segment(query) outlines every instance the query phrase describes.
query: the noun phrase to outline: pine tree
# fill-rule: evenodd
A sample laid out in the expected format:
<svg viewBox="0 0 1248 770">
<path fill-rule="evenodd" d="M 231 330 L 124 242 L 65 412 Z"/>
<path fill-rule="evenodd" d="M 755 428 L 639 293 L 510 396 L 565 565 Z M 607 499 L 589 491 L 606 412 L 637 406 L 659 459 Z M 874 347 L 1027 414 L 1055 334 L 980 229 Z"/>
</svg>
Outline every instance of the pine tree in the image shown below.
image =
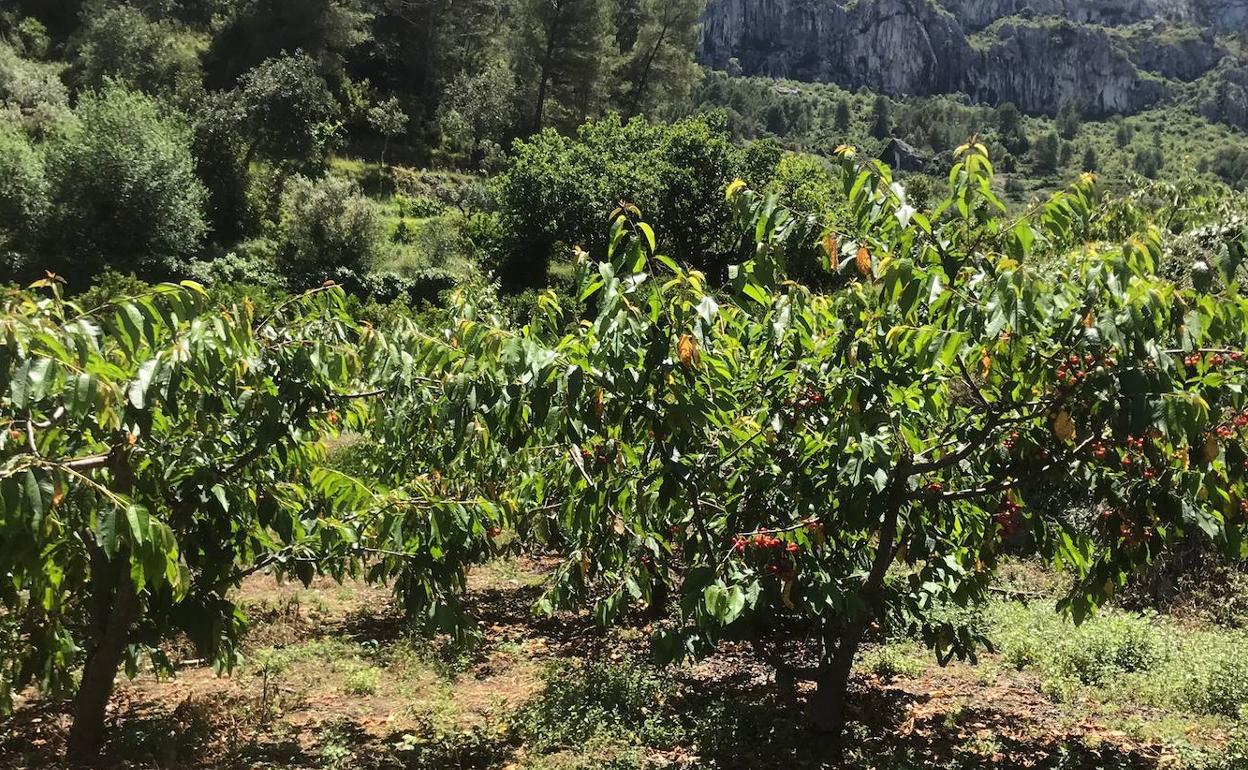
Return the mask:
<svg viewBox="0 0 1248 770">
<path fill-rule="evenodd" d="M 851 110 L 848 98 L 841 98 L 837 104 L 834 119 L 834 123 L 835 127 L 838 132 L 845 132 L 849 130 L 851 119 Z"/>
<path fill-rule="evenodd" d="M 890 103 L 887 97 L 879 94 L 874 101 L 872 112 L 872 124 L 871 135 L 878 139 L 888 138 L 892 133 L 892 127 Z"/>
<path fill-rule="evenodd" d="M 604 63 L 610 60 L 610 44 L 607 32 L 607 15 L 604 0 L 525 0 L 519 14 L 518 28 L 512 46 L 513 68 L 529 101 L 529 127 L 534 133 L 550 123 L 572 126 L 594 111 L 594 100 L 599 88 Z"/>
<path fill-rule="evenodd" d="M 620 107 L 626 116 L 652 112 L 659 105 L 677 102 L 687 94 L 698 74 L 694 56 L 697 39 L 697 27 L 703 4 L 700 0 L 640 0 L 640 22 L 631 48 L 621 51 L 624 55 L 617 78 L 621 85 Z"/>
<path fill-rule="evenodd" d="M 1088 147 L 1085 151 L 1082 162 L 1082 170 L 1088 172 L 1094 172 L 1098 170 L 1098 158 L 1094 148 Z"/>
</svg>

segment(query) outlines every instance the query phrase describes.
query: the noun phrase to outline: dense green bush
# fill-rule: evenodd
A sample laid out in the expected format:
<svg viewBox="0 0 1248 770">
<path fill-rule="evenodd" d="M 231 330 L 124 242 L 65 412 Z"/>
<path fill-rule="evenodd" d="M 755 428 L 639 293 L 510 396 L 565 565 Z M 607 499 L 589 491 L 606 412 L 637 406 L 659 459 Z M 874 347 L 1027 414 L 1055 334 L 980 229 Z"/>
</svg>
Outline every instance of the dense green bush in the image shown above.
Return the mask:
<svg viewBox="0 0 1248 770">
<path fill-rule="evenodd" d="M 53 141 L 46 152 L 55 203 L 50 230 L 55 269 L 76 283 L 84 283 L 106 266 L 152 275 L 161 273 L 173 263 L 196 255 L 207 227 L 203 218 L 204 188 L 195 176 L 189 129 L 180 117 L 168 114 L 151 98 L 112 83 L 101 91 L 85 93 L 75 110 L 77 121 L 63 137 Z"/>
<path fill-rule="evenodd" d="M 283 195 L 276 239 L 277 265 L 292 286 L 305 288 L 318 285 L 327 279 L 339 279 L 343 272 L 358 274 L 366 272 L 377 257 L 384 234 L 380 219 L 372 202 L 351 181 L 333 177 L 315 180 L 297 176 L 291 179 Z"/>
<path fill-rule="evenodd" d="M 179 104 L 189 105 L 202 94 L 201 71 L 199 60 L 200 44 L 196 37 L 170 21 L 151 21 L 138 8 L 128 5 L 118 5 L 89 16 L 77 38 L 73 80 L 79 87 L 99 89 L 114 78 L 132 88 L 165 97 Z"/>
<path fill-rule="evenodd" d="M 48 183 L 42 157 L 21 132 L 10 127 L 0 125 L 0 253 L 25 250 L 40 237 L 50 204 Z"/>
<path fill-rule="evenodd" d="M 516 283 L 541 284 L 551 256 L 579 245 L 600 258 L 606 251 L 605 215 L 623 200 L 638 206 L 673 256 L 722 278 L 736 242 L 731 221 L 731 208 L 722 193 L 727 184 L 745 171 L 748 152 L 732 145 L 722 119 L 702 116 L 667 125 L 653 124 L 639 118 L 625 122 L 614 116 L 584 124 L 572 138 L 548 130 L 516 145 L 513 165 L 498 181 L 494 189 L 507 241 L 508 261 L 505 277 Z M 764 185 L 768 179 L 751 179 L 752 184 Z"/>
<path fill-rule="evenodd" d="M 4 42 L 0 42 L 0 104 L 10 105 L 27 110 L 65 108 L 68 103 L 68 90 L 59 76 L 63 65 L 38 62 L 22 58 L 13 48 Z"/>
<path fill-rule="evenodd" d="M 1248 704 L 1248 635 L 1240 633 L 1232 634 L 1204 633 L 1193 635 L 1181 648 L 1177 657 L 1179 661 L 1163 684 L 1172 689 L 1167 699 L 1193 711 L 1236 718 Z"/>
</svg>

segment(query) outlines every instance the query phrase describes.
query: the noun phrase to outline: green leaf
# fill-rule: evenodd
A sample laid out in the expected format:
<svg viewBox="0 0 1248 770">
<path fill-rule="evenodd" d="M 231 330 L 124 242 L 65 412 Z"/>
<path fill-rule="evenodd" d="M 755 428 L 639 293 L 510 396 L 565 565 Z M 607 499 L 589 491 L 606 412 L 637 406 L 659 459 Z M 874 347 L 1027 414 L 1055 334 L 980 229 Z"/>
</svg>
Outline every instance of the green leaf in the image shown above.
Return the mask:
<svg viewBox="0 0 1248 770">
<path fill-rule="evenodd" d="M 742 288 L 743 293 L 763 306 L 770 306 L 770 298 L 762 287 L 753 283 L 745 283 Z"/>
</svg>

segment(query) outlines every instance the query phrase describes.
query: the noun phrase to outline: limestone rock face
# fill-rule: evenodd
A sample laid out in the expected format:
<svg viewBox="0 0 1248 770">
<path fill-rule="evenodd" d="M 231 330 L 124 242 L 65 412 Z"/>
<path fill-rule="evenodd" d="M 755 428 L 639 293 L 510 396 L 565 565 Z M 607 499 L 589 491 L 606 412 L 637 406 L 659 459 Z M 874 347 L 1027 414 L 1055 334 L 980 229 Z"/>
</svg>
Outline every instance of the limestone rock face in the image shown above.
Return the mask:
<svg viewBox="0 0 1248 770">
<path fill-rule="evenodd" d="M 951 83 L 948 69 L 942 66 L 951 53 L 968 49 L 968 43 L 955 19 L 924 0 L 875 0 L 847 6 L 833 0 L 712 0 L 704 17 L 701 57 L 710 65 L 723 68 L 730 58 L 738 58 L 744 73 L 841 83 L 891 93 L 932 93 L 946 90 Z"/>
<path fill-rule="evenodd" d="M 1089 116 L 1136 112 L 1168 96 L 1169 89 L 1160 81 L 1143 77 L 1125 54 L 1115 46 L 1105 30 L 1069 23 L 1036 26 L 1020 24 L 1000 26 L 997 38 L 988 48 L 971 52 L 962 70 L 965 74 L 958 90 L 968 93 L 974 100 L 994 104 L 1010 100 L 1027 113 L 1053 113 L 1069 100 L 1080 105 Z"/>
<path fill-rule="evenodd" d="M 832 82 L 853 88 L 862 86 L 894 96 L 966 92 L 973 100 L 994 104 L 1011 101 L 1028 113 L 1053 113 L 1073 99 L 1091 116 L 1139 111 L 1173 94 L 1184 81 L 1195 81 L 1216 68 L 1227 54 L 1214 35 L 1248 28 L 1248 0 L 710 0 L 704 15 L 700 57 L 705 64 L 723 69 L 731 59 L 743 74 Z"/>
<path fill-rule="evenodd" d="M 1011 16 L 1048 16 L 1064 18 L 1076 22 L 1112 26 L 1118 26 L 1156 19 L 1174 22 L 1197 22 L 1197 13 L 1190 0 L 941 0 L 942 5 L 954 15 L 967 30 L 983 29 L 999 19 Z"/>
</svg>

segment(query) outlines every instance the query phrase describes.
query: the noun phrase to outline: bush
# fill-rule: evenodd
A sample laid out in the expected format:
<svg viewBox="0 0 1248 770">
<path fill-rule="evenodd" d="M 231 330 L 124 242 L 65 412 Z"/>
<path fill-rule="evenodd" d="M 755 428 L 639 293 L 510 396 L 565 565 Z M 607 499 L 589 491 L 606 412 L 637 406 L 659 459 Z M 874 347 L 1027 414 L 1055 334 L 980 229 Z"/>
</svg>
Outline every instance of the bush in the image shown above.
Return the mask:
<svg viewBox="0 0 1248 770">
<path fill-rule="evenodd" d="M 79 87 L 100 88 L 113 78 L 133 88 L 170 99 L 181 105 L 189 105 L 202 91 L 198 44 L 195 36 L 169 21 L 151 22 L 138 8 L 120 5 L 87 16 L 82 30 L 78 33 L 74 72 Z"/>
<path fill-rule="evenodd" d="M 898 677 L 911 677 L 922 673 L 926 666 L 920 655 L 923 651 L 912 645 L 902 644 L 886 644 L 863 651 L 857 666 L 862 670 L 870 672 L 885 681 L 890 681 Z"/>
<path fill-rule="evenodd" d="M 1119 612 L 1106 612 L 1075 626 L 1054 613 L 1051 606 L 1041 603 L 1032 607 L 1004 604 L 996 605 L 991 611 L 991 635 L 1006 664 L 1016 669 L 1035 668 L 1051 683 L 1062 686 L 1074 683 L 1099 686 L 1108 684 L 1117 675 L 1153 669 L 1166 659 L 1168 648 L 1165 636 L 1151 615 L 1137 615 Z"/>
<path fill-rule="evenodd" d="M 68 101 L 68 91 L 60 78 L 61 65 L 40 63 L 24 59 L 6 43 L 0 42 L 0 103 L 13 105 L 25 110 L 66 108 Z"/>
<path fill-rule="evenodd" d="M 1233 718 L 1239 717 L 1241 710 L 1248 706 L 1248 634 L 1198 634 L 1191 639 L 1182 648 L 1170 677 L 1177 691 L 1172 693 L 1170 697 L 1183 707 L 1198 712 Z"/>
<path fill-rule="evenodd" d="M 485 723 L 457 729 L 438 723 L 426 716 L 418 719 L 416 727 L 402 734 L 391 746 L 404 768 L 482 768 L 499 766 L 511 752 L 505 731 L 487 718 Z"/>
<path fill-rule="evenodd" d="M 668 745 L 676 739 L 679 727 L 662 707 L 672 688 L 670 682 L 665 681 L 652 669 L 631 661 L 618 663 L 596 662 L 560 663 L 544 672 L 545 691 L 520 709 L 517 720 L 521 733 L 534 748 L 540 751 L 579 746 L 596 738 L 625 736 L 648 745 Z"/>
<path fill-rule="evenodd" d="M 279 268 L 295 288 L 306 288 L 317 285 L 346 271 L 357 274 L 366 272 L 378 255 L 384 235 L 384 228 L 372 202 L 364 196 L 356 185 L 346 180 L 330 177 L 315 181 L 297 175 L 292 179 L 283 193 L 277 239 L 277 259 Z"/>
<path fill-rule="evenodd" d="M 64 260 L 54 268 L 75 283 L 84 283 L 106 266 L 147 276 L 163 274 L 174 261 L 188 259 L 197 253 L 206 230 L 203 214 L 205 191 L 195 175 L 189 131 L 180 118 L 167 116 L 153 99 L 113 84 L 101 91 L 84 94 L 76 109 L 77 123 L 64 137 L 53 142 L 46 153 L 55 203 L 52 217 L 53 253 Z"/>
<path fill-rule="evenodd" d="M 722 279 L 733 256 L 737 229 L 731 225 L 731 209 L 723 193 L 728 183 L 744 173 L 748 152 L 734 148 L 721 121 L 704 115 L 669 125 L 652 124 L 640 118 L 624 123 L 614 116 L 583 124 L 574 138 L 548 130 L 516 145 L 512 167 L 498 179 L 494 189 L 508 243 L 500 273 L 513 283 L 539 285 L 544 281 L 551 256 L 579 245 L 600 259 L 605 253 L 607 229 L 603 226 L 605 216 L 622 200 L 636 204 L 672 257 L 709 272 L 714 280 Z M 767 178 L 750 181 L 763 186 Z"/>
<path fill-rule="evenodd" d="M 241 243 L 236 250 L 215 259 L 189 262 L 182 270 L 188 277 L 207 286 L 215 287 L 224 284 L 247 284 L 266 291 L 276 290 L 283 285 L 283 277 L 277 272 L 273 243 L 265 238 Z"/>
<path fill-rule="evenodd" d="M 42 158 L 22 133 L 10 127 L 0 127 L 0 252 L 27 249 L 40 236 L 49 208 L 49 187 Z"/>
<path fill-rule="evenodd" d="M 1148 617 L 1115 613 L 1096 618 L 1079 626 L 1066 636 L 1055 651 L 1060 672 L 1085 684 L 1098 685 L 1107 683 L 1114 675 L 1149 670 L 1163 660 L 1166 651 L 1164 638 Z"/>
<path fill-rule="evenodd" d="M 352 670 L 345 675 L 342 686 L 345 693 L 350 695 L 367 696 L 376 694 L 380 678 L 380 669 L 373 667 L 365 667 Z"/>
</svg>

